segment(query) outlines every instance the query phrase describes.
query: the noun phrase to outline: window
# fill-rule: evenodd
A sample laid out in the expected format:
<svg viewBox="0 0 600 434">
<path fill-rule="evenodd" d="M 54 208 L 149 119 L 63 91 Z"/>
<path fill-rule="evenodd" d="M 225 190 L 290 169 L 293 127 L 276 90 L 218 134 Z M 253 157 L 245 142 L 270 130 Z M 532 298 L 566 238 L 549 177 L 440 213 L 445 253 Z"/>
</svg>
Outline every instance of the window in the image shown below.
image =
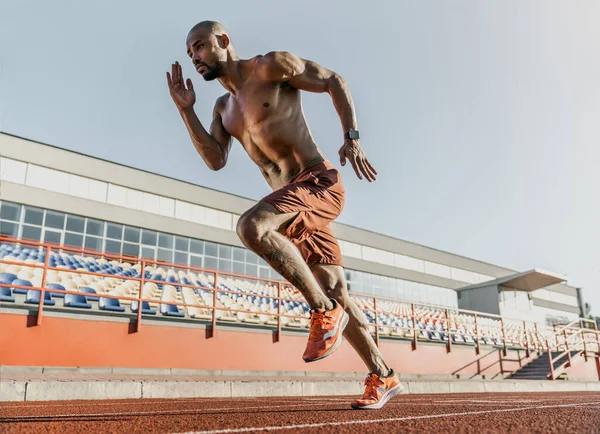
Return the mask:
<svg viewBox="0 0 600 434">
<path fill-rule="evenodd" d="M 121 253 L 121 247 L 122 245 L 120 241 L 106 240 L 105 248 L 105 252 L 119 254 Z"/>
<path fill-rule="evenodd" d="M 232 248 L 231 246 L 223 245 L 219 245 L 218 252 L 219 250 L 219 258 L 227 259 L 231 259 L 232 255 Z"/>
<path fill-rule="evenodd" d="M 246 264 L 246 274 L 252 276 L 257 276 L 258 274 L 258 269 L 257 265 L 251 264 Z"/>
<path fill-rule="evenodd" d="M 218 264 L 218 269 L 225 272 L 231 272 L 232 270 L 232 261 L 225 259 L 219 259 Z"/>
<path fill-rule="evenodd" d="M 124 229 L 124 240 L 127 241 L 135 243 L 139 243 L 140 237 L 140 230 L 141 229 L 127 226 Z"/>
<path fill-rule="evenodd" d="M 210 242 L 205 242 L 205 255 L 216 257 L 218 257 L 218 245 L 214 243 Z"/>
<path fill-rule="evenodd" d="M 199 240 L 192 239 L 191 241 L 190 239 L 190 252 L 193 253 L 200 254 L 204 254 L 204 242 Z"/>
<path fill-rule="evenodd" d="M 66 229 L 67 230 L 72 232 L 83 233 L 85 224 L 85 219 L 81 217 L 69 215 L 67 218 Z"/>
<path fill-rule="evenodd" d="M 21 206 L 19 205 L 6 202 L 3 202 L 0 207 L 0 218 L 2 219 L 16 221 L 18 222 L 20 219 L 21 210 Z"/>
<path fill-rule="evenodd" d="M 44 238 L 44 242 L 49 243 L 57 244 L 61 244 L 61 232 L 56 232 L 48 230 L 45 230 Z"/>
<path fill-rule="evenodd" d="M 233 250 L 233 259 L 237 261 L 245 262 L 245 249 L 234 247 Z"/>
<path fill-rule="evenodd" d="M 194 267 L 203 267 L 203 263 L 202 259 L 204 259 L 200 256 L 190 255 L 190 265 Z"/>
<path fill-rule="evenodd" d="M 90 219 L 88 217 L 87 222 L 86 233 L 87 235 L 102 236 L 104 235 L 104 222 L 98 220 Z"/>
<path fill-rule="evenodd" d="M 142 246 L 142 252 L 141 257 L 146 259 L 150 259 L 154 260 L 156 255 L 156 248 L 152 247 L 150 247 Z"/>
<path fill-rule="evenodd" d="M 171 250 L 161 249 L 159 247 L 157 257 L 158 260 L 167 262 L 172 263 L 173 261 L 173 253 Z"/>
<path fill-rule="evenodd" d="M 262 278 L 266 278 L 266 279 L 270 278 L 270 271 L 269 269 L 264 267 L 260 267 L 259 274 L 260 277 Z"/>
<path fill-rule="evenodd" d="M 211 257 L 205 257 L 204 259 L 205 267 L 206 269 L 210 269 L 215 270 L 218 268 L 217 261 L 219 261 L 215 258 Z"/>
<path fill-rule="evenodd" d="M 234 261 L 233 264 L 233 270 L 232 268 L 233 273 L 240 274 L 246 274 L 245 265 L 244 263 Z"/>
<path fill-rule="evenodd" d="M 25 207 L 25 217 L 24 222 L 27 223 L 35 225 L 40 225 L 41 227 L 43 220 L 43 210 L 38 208 L 29 207 Z"/>
<path fill-rule="evenodd" d="M 39 227 L 30 226 L 24 225 L 22 231 L 22 238 L 25 239 L 34 240 L 39 241 L 41 237 L 41 228 Z"/>
<path fill-rule="evenodd" d="M 52 211 L 46 211 L 45 226 L 48 227 L 62 230 L 64 227 L 65 218 L 65 214 Z"/>
<path fill-rule="evenodd" d="M 188 265 L 188 255 L 187 253 L 177 252 L 176 250 L 174 258 L 174 262 L 177 264 L 181 264 Z"/>
<path fill-rule="evenodd" d="M 176 238 L 175 236 L 175 249 L 180 251 L 187 252 L 189 249 L 189 239 L 187 238 L 177 236 Z"/>
<path fill-rule="evenodd" d="M 249 250 L 246 250 L 245 252 L 246 260 L 245 258 L 246 263 L 253 264 L 257 264 L 258 262 L 258 257 L 256 254 Z"/>
<path fill-rule="evenodd" d="M 109 238 L 120 240 L 122 239 L 123 226 L 118 224 L 111 223 L 107 223 L 107 227 L 106 236 Z"/>
<path fill-rule="evenodd" d="M 85 248 L 87 249 L 101 251 L 102 249 L 102 238 L 89 236 L 86 236 L 85 241 Z"/>
<path fill-rule="evenodd" d="M 142 232 L 142 244 L 153 246 L 156 246 L 157 242 L 158 235 L 157 232 L 146 230 L 144 229 Z"/>
<path fill-rule="evenodd" d="M 69 246 L 80 248 L 83 246 L 83 235 L 70 233 L 66 232 L 65 234 L 64 241 L 64 245 Z"/>
<path fill-rule="evenodd" d="M 135 244 L 123 243 L 123 255 L 138 257 L 139 255 L 139 245 Z"/>
<path fill-rule="evenodd" d="M 0 222 L 0 233 L 3 235 L 10 236 L 16 238 L 18 237 L 18 231 L 19 227 L 18 224 L 14 223 L 4 222 Z"/>
<path fill-rule="evenodd" d="M 173 247 L 173 236 L 169 234 L 166 234 L 162 233 L 159 235 L 159 239 L 158 243 L 159 247 L 162 247 L 168 249 L 172 249 Z"/>
</svg>

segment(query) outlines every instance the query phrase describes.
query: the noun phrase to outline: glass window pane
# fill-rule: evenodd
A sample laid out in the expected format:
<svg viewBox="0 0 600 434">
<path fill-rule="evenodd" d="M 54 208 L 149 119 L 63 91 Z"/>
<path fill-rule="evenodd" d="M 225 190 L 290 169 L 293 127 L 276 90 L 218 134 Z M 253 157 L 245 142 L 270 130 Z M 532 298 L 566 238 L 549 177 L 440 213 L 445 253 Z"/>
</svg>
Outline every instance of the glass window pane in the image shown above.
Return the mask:
<svg viewBox="0 0 600 434">
<path fill-rule="evenodd" d="M 142 247 L 142 258 L 151 259 L 155 259 L 156 251 L 156 249 L 143 246 Z"/>
<path fill-rule="evenodd" d="M 61 233 L 59 232 L 55 232 L 47 230 L 46 229 L 44 236 L 44 242 L 58 244 L 62 243 L 61 242 Z"/>
<path fill-rule="evenodd" d="M 158 250 L 157 259 L 161 261 L 163 261 L 171 263 L 173 262 L 173 253 L 171 250 L 159 249 Z"/>
<path fill-rule="evenodd" d="M 171 249 L 173 248 L 173 236 L 169 234 L 160 233 L 159 238 L 159 246 L 164 248 Z"/>
<path fill-rule="evenodd" d="M 231 259 L 232 255 L 232 248 L 231 246 L 223 245 L 219 245 L 219 258 L 227 259 Z"/>
<path fill-rule="evenodd" d="M 191 241 L 190 239 L 190 252 L 200 254 L 204 254 L 204 242 L 199 240 L 192 239 Z"/>
<path fill-rule="evenodd" d="M 52 211 L 46 211 L 45 226 L 58 229 L 63 229 L 64 227 L 65 215 L 66 214 Z"/>
<path fill-rule="evenodd" d="M 8 220 L 19 221 L 20 219 L 21 206 L 19 205 L 6 202 L 3 202 L 0 207 L 0 218 Z"/>
<path fill-rule="evenodd" d="M 258 263 L 258 256 L 253 252 L 249 250 L 246 250 L 245 253 L 246 257 L 245 261 L 247 262 L 245 263 L 256 264 Z"/>
<path fill-rule="evenodd" d="M 123 255 L 138 257 L 139 255 L 139 245 L 135 244 L 123 243 Z"/>
<path fill-rule="evenodd" d="M 260 266 L 259 275 L 262 278 L 270 278 L 270 272 L 269 268 L 261 267 Z"/>
<path fill-rule="evenodd" d="M 177 264 L 181 264 L 188 265 L 188 255 L 187 253 L 179 252 L 176 251 L 175 253 L 174 262 Z"/>
<path fill-rule="evenodd" d="M 258 264 L 262 266 L 269 266 L 269 265 L 263 258 L 259 257 L 258 258 Z"/>
<path fill-rule="evenodd" d="M 156 246 L 157 242 L 157 238 L 158 236 L 157 232 L 151 231 L 144 229 L 142 232 L 142 244 L 150 245 L 152 246 Z"/>
<path fill-rule="evenodd" d="M 258 274 L 258 269 L 257 265 L 251 264 L 246 264 L 246 274 L 250 276 L 257 276 Z"/>
<path fill-rule="evenodd" d="M 216 270 L 218 267 L 218 263 L 216 258 L 210 257 L 206 257 L 205 255 L 204 260 L 204 268 L 207 269 Z"/>
<path fill-rule="evenodd" d="M 218 269 L 222 271 L 229 272 L 231 272 L 232 268 L 232 261 L 224 259 L 219 259 L 218 264 Z"/>
<path fill-rule="evenodd" d="M 85 221 L 83 217 L 68 215 L 67 218 L 66 230 L 79 233 L 83 233 L 84 231 Z"/>
<path fill-rule="evenodd" d="M 16 238 L 18 237 L 18 228 L 19 228 L 18 224 L 14 223 L 4 222 L 0 222 L 0 233 L 3 235 L 10 236 Z"/>
<path fill-rule="evenodd" d="M 218 245 L 214 243 L 210 242 L 206 242 L 205 245 L 205 255 L 216 257 L 218 256 Z"/>
<path fill-rule="evenodd" d="M 141 229 L 128 226 L 125 226 L 124 233 L 124 240 L 127 241 L 135 243 L 139 243 L 140 237 L 140 230 Z"/>
<path fill-rule="evenodd" d="M 35 240 L 39 241 L 41 237 L 41 228 L 37 227 L 29 226 L 24 225 L 22 229 L 22 238 L 25 239 Z"/>
<path fill-rule="evenodd" d="M 245 264 L 241 262 L 235 262 L 234 260 L 233 265 L 233 272 L 237 274 L 245 275 L 246 273 L 245 268 Z"/>
<path fill-rule="evenodd" d="M 189 248 L 189 239 L 187 238 L 177 236 L 176 238 L 175 236 L 175 249 L 178 250 L 182 251 L 187 252 Z"/>
<path fill-rule="evenodd" d="M 43 210 L 38 208 L 29 207 L 25 207 L 25 215 L 24 222 L 27 223 L 41 226 L 43 221 Z"/>
<path fill-rule="evenodd" d="M 199 256 L 190 255 L 190 265 L 196 267 L 203 267 L 202 258 L 203 257 Z"/>
<path fill-rule="evenodd" d="M 120 240 L 122 239 L 123 226 L 119 224 L 111 223 L 107 223 L 107 227 L 106 236 L 109 238 Z"/>
<path fill-rule="evenodd" d="M 97 220 L 87 218 L 86 234 L 88 235 L 103 236 L 104 234 L 104 222 Z"/>
<path fill-rule="evenodd" d="M 237 261 L 245 262 L 245 249 L 236 247 L 234 247 L 233 250 L 233 259 Z"/>
<path fill-rule="evenodd" d="M 121 243 L 120 241 L 106 240 L 105 248 L 105 252 L 119 254 L 121 254 Z"/>
<path fill-rule="evenodd" d="M 83 235 L 70 233 L 66 232 L 65 234 L 64 241 L 64 245 L 66 246 L 70 246 L 80 248 L 83 246 Z"/>
<path fill-rule="evenodd" d="M 85 240 L 85 244 L 84 244 L 86 249 L 101 251 L 102 249 L 102 238 L 96 237 L 86 236 Z"/>
</svg>

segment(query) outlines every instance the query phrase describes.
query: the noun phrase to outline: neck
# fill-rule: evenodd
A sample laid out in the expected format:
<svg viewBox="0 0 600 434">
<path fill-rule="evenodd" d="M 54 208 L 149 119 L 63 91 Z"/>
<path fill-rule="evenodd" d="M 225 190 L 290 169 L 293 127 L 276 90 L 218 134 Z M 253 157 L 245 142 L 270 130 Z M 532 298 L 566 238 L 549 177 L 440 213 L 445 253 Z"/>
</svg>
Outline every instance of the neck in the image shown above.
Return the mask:
<svg viewBox="0 0 600 434">
<path fill-rule="evenodd" d="M 222 86 L 231 93 L 235 95 L 242 86 L 245 78 L 243 73 L 242 62 L 234 52 L 228 53 L 227 59 L 222 69 L 222 75 L 218 79 Z"/>
</svg>

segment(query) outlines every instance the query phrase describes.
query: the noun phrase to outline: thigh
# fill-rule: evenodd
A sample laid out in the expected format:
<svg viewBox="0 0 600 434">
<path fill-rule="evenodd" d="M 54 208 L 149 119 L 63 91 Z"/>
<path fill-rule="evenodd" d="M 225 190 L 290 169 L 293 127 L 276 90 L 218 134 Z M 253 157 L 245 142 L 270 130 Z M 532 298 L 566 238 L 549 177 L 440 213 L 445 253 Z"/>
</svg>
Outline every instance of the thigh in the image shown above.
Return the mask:
<svg viewBox="0 0 600 434">
<path fill-rule="evenodd" d="M 289 212 L 287 213 L 279 211 L 276 207 L 269 203 L 262 200 L 261 201 L 241 215 L 237 222 L 238 229 L 238 233 L 246 227 L 249 226 L 260 228 L 260 230 L 275 230 L 285 235 L 287 227 L 295 220 L 299 212 Z"/>
</svg>

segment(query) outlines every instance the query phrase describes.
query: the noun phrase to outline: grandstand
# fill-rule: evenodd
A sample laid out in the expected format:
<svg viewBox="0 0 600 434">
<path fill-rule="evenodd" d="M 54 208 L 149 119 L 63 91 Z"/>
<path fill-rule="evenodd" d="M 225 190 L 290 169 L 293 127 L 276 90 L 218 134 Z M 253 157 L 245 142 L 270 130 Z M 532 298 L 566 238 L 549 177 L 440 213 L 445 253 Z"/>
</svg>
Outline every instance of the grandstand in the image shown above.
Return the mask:
<svg viewBox="0 0 600 434">
<path fill-rule="evenodd" d="M 1 133 L 0 270 L 0 304 L 6 327 L 19 315 L 35 316 L 37 325 L 62 319 L 75 320 L 82 330 L 93 322 L 134 324 L 133 335 L 143 327 L 177 330 L 180 348 L 197 344 L 191 336 L 186 338 L 180 328 L 204 327 L 212 337 L 220 329 L 248 342 L 267 332 L 275 334 L 275 343 L 288 337 L 304 341 L 309 324 L 309 308 L 300 293 L 283 281 L 263 260 L 244 248 L 234 232 L 238 216 L 255 203 L 250 200 Z M 539 270 L 519 272 L 337 223 L 332 228 L 340 240 L 350 293 L 361 309 L 378 345 L 388 345 L 403 361 L 405 369 L 426 370 L 425 353 L 407 365 L 403 348 L 417 349 L 423 343 L 453 354 L 454 361 L 434 372 L 458 373 L 473 356 L 500 350 L 504 356 L 517 354 L 519 367 L 534 355 L 548 354 L 550 379 L 564 372 L 574 350 L 586 358 L 599 352 L 596 328 L 579 317 L 583 303 L 578 290 L 564 283 L 564 276 Z M 12 364 L 59 363 L 60 354 L 38 355 L 25 360 L 11 354 Z M 488 373 L 503 375 L 518 370 L 513 356 Z M 134 363 L 108 354 L 94 355 L 94 364 L 106 357 L 106 363 Z M 147 351 L 137 349 L 135 364 L 150 363 Z M 181 367 L 198 367 L 198 359 L 183 357 Z M 346 362 L 344 369 L 360 371 L 360 363 Z M 213 365 L 203 360 L 203 368 L 212 368 L 224 360 L 217 355 Z M 329 360 L 322 365 L 333 371 L 341 366 Z M 279 361 L 290 370 L 298 369 L 296 362 Z M 70 358 L 84 357 L 72 346 Z M 229 363 L 234 369 L 246 365 Z M 26 336 L 26 330 L 14 335 Z"/>
</svg>

